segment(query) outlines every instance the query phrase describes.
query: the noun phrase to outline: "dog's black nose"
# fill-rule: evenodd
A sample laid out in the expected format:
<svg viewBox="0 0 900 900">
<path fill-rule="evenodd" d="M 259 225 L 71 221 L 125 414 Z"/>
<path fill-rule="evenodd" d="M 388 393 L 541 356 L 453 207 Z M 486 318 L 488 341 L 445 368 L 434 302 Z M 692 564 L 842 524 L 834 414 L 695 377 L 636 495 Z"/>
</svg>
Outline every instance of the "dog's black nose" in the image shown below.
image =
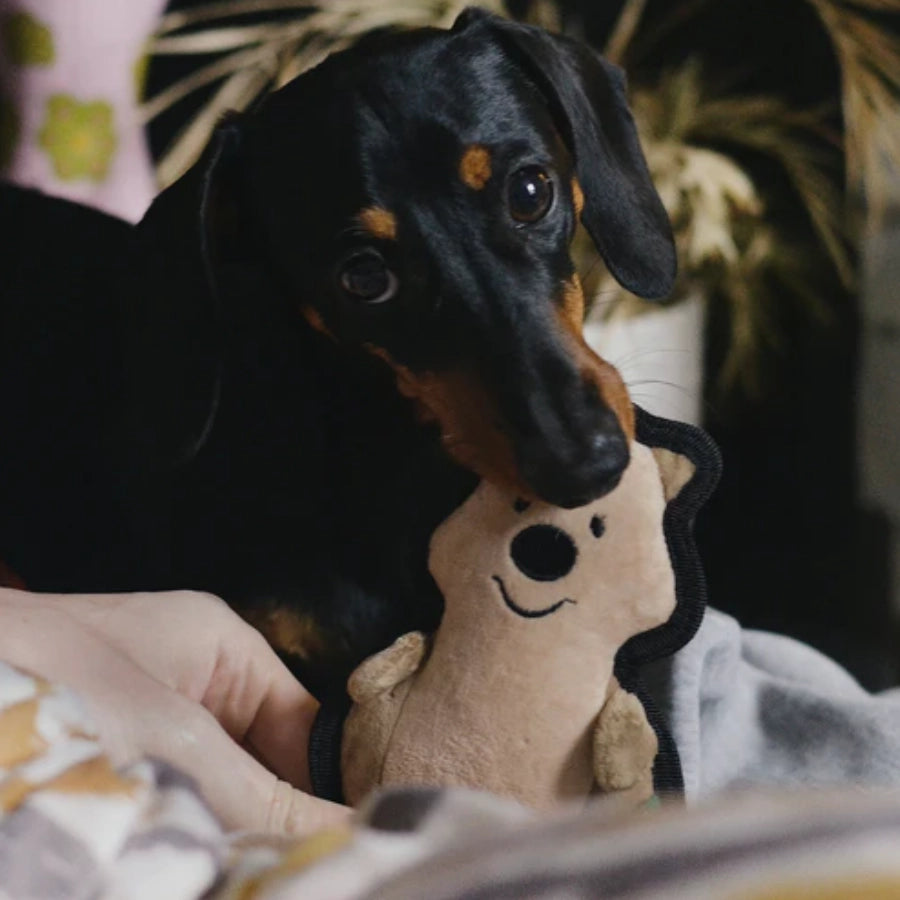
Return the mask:
<svg viewBox="0 0 900 900">
<path fill-rule="evenodd" d="M 577 557 L 576 544 L 568 534 L 557 527 L 545 524 L 540 524 L 527 527 L 516 535 L 511 544 L 510 551 L 512 559 L 519 570 L 530 579 L 543 582 L 559 580 L 567 575 L 573 568 Z"/>
<path fill-rule="evenodd" d="M 535 453 L 522 461 L 521 468 L 524 478 L 535 493 L 546 502 L 568 509 L 580 507 L 612 491 L 617 485 L 630 459 L 628 442 L 621 430 L 616 428 L 595 433 L 580 448 L 569 446 L 567 453 L 559 445 L 547 448 L 544 453 Z"/>
</svg>

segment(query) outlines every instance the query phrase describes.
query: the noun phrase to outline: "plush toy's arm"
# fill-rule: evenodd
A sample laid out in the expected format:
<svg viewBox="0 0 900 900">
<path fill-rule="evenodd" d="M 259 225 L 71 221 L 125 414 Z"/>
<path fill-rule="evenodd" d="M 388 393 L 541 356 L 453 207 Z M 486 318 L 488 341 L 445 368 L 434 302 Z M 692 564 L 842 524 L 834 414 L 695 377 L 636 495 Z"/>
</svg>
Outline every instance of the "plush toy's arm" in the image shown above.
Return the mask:
<svg viewBox="0 0 900 900">
<path fill-rule="evenodd" d="M 356 703 L 364 703 L 390 690 L 418 670 L 427 653 L 427 639 L 422 632 L 410 632 L 398 638 L 393 644 L 363 661 L 350 676 L 347 687 L 351 699 Z"/>
<path fill-rule="evenodd" d="M 355 805 L 374 788 L 382 783 L 384 763 L 395 726 L 413 682 L 412 677 L 420 667 L 427 653 L 428 643 L 422 632 L 410 632 L 398 638 L 393 644 L 363 661 L 350 676 L 347 686 L 349 695 L 354 702 L 344 723 L 341 752 L 341 767 L 344 798 L 350 805 Z"/>
<path fill-rule="evenodd" d="M 658 749 L 657 736 L 648 721 L 643 707 L 637 697 L 626 691 L 613 679 L 609 696 L 598 717 L 595 727 L 593 749 L 594 773 L 599 789 L 604 792 L 619 792 L 634 789 L 636 793 L 635 800 L 639 803 L 653 795 L 652 768 Z"/>
</svg>

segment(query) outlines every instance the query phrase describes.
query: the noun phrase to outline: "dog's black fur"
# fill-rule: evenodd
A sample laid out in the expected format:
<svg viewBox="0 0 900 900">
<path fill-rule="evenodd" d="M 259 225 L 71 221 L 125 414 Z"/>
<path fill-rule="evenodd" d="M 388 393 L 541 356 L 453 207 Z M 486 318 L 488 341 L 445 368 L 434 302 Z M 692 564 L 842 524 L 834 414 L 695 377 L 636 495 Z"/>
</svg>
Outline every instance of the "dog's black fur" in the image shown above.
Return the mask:
<svg viewBox="0 0 900 900">
<path fill-rule="evenodd" d="M 611 370 L 584 348 L 573 325 L 571 239 L 577 222 L 575 178 L 584 195 L 583 221 L 616 279 L 640 296 L 659 297 L 671 288 L 675 266 L 670 228 L 643 161 L 619 72 L 579 44 L 471 10 L 449 31 L 429 30 L 369 38 L 271 95 L 253 112 L 223 122 L 203 160 L 157 200 L 133 232 L 83 210 L 78 228 L 101 237 L 96 250 L 123 262 L 68 294 L 64 315 L 55 307 L 24 325 L 31 280 L 24 277 L 2 305 L 10 356 L 0 374 L 0 397 L 26 427 L 5 418 L 0 457 L 0 556 L 35 589 L 78 590 L 193 588 L 217 592 L 262 627 L 279 648 L 304 656 L 306 673 L 317 688 L 404 629 L 434 627 L 441 606 L 425 566 L 429 534 L 475 483 L 471 468 L 556 504 L 577 505 L 614 487 L 627 461 L 631 414 Z M 532 221 L 520 221 L 546 183 L 552 182 L 550 206 Z M 34 322 L 57 335 L 43 349 L 32 346 Z M 464 178 L 461 160 L 475 147 L 475 174 Z M 3 203 L 27 206 L 36 200 L 8 190 Z M 375 226 L 360 213 L 374 208 L 382 218 Z"/>
</svg>

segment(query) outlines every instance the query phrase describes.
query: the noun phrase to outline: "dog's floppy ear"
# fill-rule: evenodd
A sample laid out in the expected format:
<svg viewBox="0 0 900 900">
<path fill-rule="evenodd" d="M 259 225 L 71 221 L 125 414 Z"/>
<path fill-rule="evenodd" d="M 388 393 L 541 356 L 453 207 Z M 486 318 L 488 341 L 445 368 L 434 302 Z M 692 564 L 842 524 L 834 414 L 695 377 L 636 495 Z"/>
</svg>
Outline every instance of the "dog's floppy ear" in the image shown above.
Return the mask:
<svg viewBox="0 0 900 900">
<path fill-rule="evenodd" d="M 209 435 L 219 404 L 222 356 L 222 319 L 217 284 L 217 257 L 230 253 L 238 240 L 233 187 L 240 149 L 240 130 L 237 121 L 224 121 L 199 162 L 179 180 L 158 196 L 136 229 L 136 297 L 129 307 L 126 360 L 129 368 L 131 412 L 144 459 L 154 468 L 166 468 L 188 461 L 200 450 Z"/>
<path fill-rule="evenodd" d="M 228 112 L 216 129 L 201 167 L 202 183 L 198 212 L 198 223 L 202 254 L 210 282 L 215 288 L 218 263 L 246 261 L 252 258 L 250 234 L 245 219 L 241 201 L 243 190 L 242 171 L 243 153 L 243 136 L 240 115 Z"/>
<path fill-rule="evenodd" d="M 676 273 L 676 255 L 669 219 L 650 177 L 627 101 L 624 73 L 579 42 L 469 8 L 459 16 L 453 30 L 485 29 L 544 95 L 574 156 L 578 179 L 585 197 L 582 220 L 613 276 L 628 290 L 649 300 L 663 297 L 671 291 Z"/>
</svg>

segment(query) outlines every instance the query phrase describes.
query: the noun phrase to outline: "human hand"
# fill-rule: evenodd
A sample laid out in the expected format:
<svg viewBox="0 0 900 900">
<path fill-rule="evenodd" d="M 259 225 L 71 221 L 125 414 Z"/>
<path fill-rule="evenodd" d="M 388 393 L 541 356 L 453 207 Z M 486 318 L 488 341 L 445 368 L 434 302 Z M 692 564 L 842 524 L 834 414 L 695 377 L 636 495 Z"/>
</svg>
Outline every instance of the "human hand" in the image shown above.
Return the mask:
<svg viewBox="0 0 900 900">
<path fill-rule="evenodd" d="M 308 795 L 307 744 L 317 702 L 293 677 L 258 632 L 244 622 L 217 597 L 191 592 L 89 595 L 52 595 L 0 589 L 0 659 L 79 691 L 96 724 L 102 745 L 115 765 L 125 765 L 147 755 L 162 758 L 193 777 L 226 827 L 297 834 L 346 819 L 348 809 Z"/>
</svg>

